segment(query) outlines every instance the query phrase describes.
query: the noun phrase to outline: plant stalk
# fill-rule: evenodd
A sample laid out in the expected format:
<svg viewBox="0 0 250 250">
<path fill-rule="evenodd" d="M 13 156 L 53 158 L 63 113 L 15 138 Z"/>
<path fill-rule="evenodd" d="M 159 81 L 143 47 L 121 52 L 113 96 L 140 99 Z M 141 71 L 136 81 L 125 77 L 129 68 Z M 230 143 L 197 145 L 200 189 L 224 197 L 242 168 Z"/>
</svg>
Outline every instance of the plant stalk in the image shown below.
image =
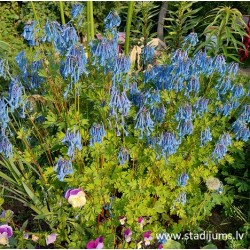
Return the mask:
<svg viewBox="0 0 250 250">
<path fill-rule="evenodd" d="M 134 7 L 134 3 L 135 3 L 134 1 L 130 1 L 129 4 L 127 17 L 126 28 L 125 46 L 125 55 L 128 56 L 129 52 L 129 46 L 130 32 L 132 19 Z"/>
<path fill-rule="evenodd" d="M 64 12 L 63 3 L 61 0 L 59 3 L 60 8 L 60 12 L 62 25 L 65 25 L 65 21 Z"/>
</svg>

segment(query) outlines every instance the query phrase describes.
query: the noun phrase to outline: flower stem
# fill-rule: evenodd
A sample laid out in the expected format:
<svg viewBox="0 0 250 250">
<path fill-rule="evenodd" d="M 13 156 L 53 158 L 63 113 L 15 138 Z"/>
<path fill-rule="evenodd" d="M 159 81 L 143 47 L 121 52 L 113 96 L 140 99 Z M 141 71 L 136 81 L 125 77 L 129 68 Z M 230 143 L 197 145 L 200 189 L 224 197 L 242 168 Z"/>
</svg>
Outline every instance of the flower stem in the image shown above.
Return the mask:
<svg viewBox="0 0 250 250">
<path fill-rule="evenodd" d="M 64 26 L 65 23 L 64 10 L 63 6 L 63 2 L 61 0 L 59 3 L 60 9 L 61 21 Z"/>
</svg>

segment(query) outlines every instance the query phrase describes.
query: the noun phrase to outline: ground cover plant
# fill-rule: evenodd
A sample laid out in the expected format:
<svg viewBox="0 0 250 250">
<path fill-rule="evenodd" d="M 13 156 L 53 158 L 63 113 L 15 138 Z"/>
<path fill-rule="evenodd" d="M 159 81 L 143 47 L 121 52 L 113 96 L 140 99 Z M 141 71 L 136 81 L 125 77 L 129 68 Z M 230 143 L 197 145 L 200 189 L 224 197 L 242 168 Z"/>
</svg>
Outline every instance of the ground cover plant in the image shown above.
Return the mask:
<svg viewBox="0 0 250 250">
<path fill-rule="evenodd" d="M 64 24 L 49 19 L 43 26 L 38 18 L 24 24 L 23 38 L 29 45 L 28 49 L 20 51 L 15 58 L 16 64 L 10 68 L 6 59 L 0 59 L 0 75 L 10 81 L 8 93 L 3 93 L 0 102 L 0 147 L 1 209 L 7 199 L 16 200 L 31 211 L 28 220 L 24 220 L 22 225 L 17 225 L 12 211 L 3 209 L 0 220 L 0 247 L 25 248 L 40 247 L 71 248 L 180 248 L 184 242 L 158 238 L 158 233 L 178 233 L 195 230 L 199 231 L 199 223 L 208 216 L 216 205 L 233 204 L 233 197 L 228 195 L 228 186 L 216 177 L 221 166 L 234 163 L 233 153 L 241 153 L 250 136 L 248 124 L 250 120 L 249 87 L 245 78 L 238 74 L 238 63 L 233 62 L 227 63 L 222 53 L 208 56 L 205 50 L 197 50 L 198 36 L 193 31 L 185 37 L 183 43 L 169 54 L 164 51 L 156 58 L 154 47 L 145 44 L 140 55 L 139 67 L 130 59 L 128 51 L 119 50 L 119 27 L 121 19 L 116 11 L 110 11 L 104 21 L 104 32 L 101 39 L 93 39 L 93 27 L 84 25 L 82 18 L 84 7 L 80 4 L 74 4 L 71 11 L 72 21 Z M 87 41 L 81 41 L 78 36 L 81 25 L 88 34 Z M 36 222 L 37 228 L 29 225 Z"/>
</svg>

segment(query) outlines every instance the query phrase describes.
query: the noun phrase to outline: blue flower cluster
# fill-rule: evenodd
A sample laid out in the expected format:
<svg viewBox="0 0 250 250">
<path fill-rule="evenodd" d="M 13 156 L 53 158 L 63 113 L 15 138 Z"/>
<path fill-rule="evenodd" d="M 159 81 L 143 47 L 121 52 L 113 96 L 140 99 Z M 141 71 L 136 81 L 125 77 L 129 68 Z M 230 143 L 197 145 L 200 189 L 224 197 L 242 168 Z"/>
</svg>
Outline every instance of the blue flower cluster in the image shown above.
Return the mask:
<svg viewBox="0 0 250 250">
<path fill-rule="evenodd" d="M 102 124 L 98 124 L 94 123 L 91 128 L 89 132 L 90 138 L 90 146 L 93 146 L 95 142 L 96 143 L 101 143 L 103 138 L 106 134 L 103 123 Z"/>
<path fill-rule="evenodd" d="M 25 40 L 27 40 L 29 45 L 31 46 L 35 46 L 36 44 L 35 38 L 36 30 L 35 31 L 36 22 L 34 21 L 30 21 L 32 22 L 27 22 L 24 27 L 24 32 L 23 30 L 22 36 L 23 36 Z"/>
<path fill-rule="evenodd" d="M 189 175 L 186 173 L 182 174 L 178 179 L 177 186 L 179 186 L 183 187 L 187 185 L 187 181 L 189 180 Z"/>
<path fill-rule="evenodd" d="M 160 139 L 158 143 L 161 148 L 162 154 L 162 156 L 167 158 L 169 156 L 177 152 L 178 146 L 179 148 L 179 143 L 176 138 L 174 134 L 170 132 L 164 132 L 163 134 L 162 132 Z"/>
<path fill-rule="evenodd" d="M 7 136 L 6 136 L 4 132 L 5 131 L 3 128 L 0 134 L 0 153 L 4 154 L 6 158 L 9 158 L 13 153 L 12 145 L 9 140 Z"/>
<path fill-rule="evenodd" d="M 140 130 L 140 139 L 144 138 L 143 137 L 144 131 L 146 131 L 146 135 L 149 136 L 153 130 L 154 128 L 154 123 L 150 116 L 150 112 L 144 107 L 141 107 L 141 108 L 138 112 L 135 118 L 136 122 L 135 129 L 138 130 L 136 129 Z"/>
<path fill-rule="evenodd" d="M 149 64 L 153 64 L 154 60 L 155 48 L 151 46 L 147 45 L 143 48 L 142 52 L 142 56 L 143 64 L 145 65 Z"/>
<path fill-rule="evenodd" d="M 239 117 L 232 125 L 233 133 L 234 131 L 237 140 L 241 139 L 242 140 L 246 142 L 250 137 L 250 131 L 247 125 L 250 121 L 250 105 L 245 105 L 242 112 Z"/>
<path fill-rule="evenodd" d="M 121 94 L 120 91 L 115 88 L 112 88 L 111 93 L 111 98 L 109 104 L 110 110 L 110 114 L 111 116 L 115 116 L 118 120 L 118 113 L 125 117 L 127 116 L 131 106 L 131 102 L 129 100 L 126 95 L 126 93 L 124 90 Z"/>
<path fill-rule="evenodd" d="M 75 19 L 81 14 L 82 14 L 84 8 L 82 4 L 80 3 L 76 3 L 72 5 L 71 14 L 72 18 Z"/>
<path fill-rule="evenodd" d="M 45 31 L 45 35 L 42 39 L 43 42 L 47 42 L 45 41 L 51 42 L 53 41 L 54 46 L 57 52 L 61 54 L 66 54 L 71 47 L 75 45 L 79 41 L 78 36 L 76 31 L 74 27 L 69 23 L 65 24 L 66 25 L 61 25 L 57 22 L 56 21 L 52 22 L 47 21 L 46 23 L 44 33 Z"/>
<path fill-rule="evenodd" d="M 63 159 L 60 157 L 58 160 L 57 164 L 55 165 L 54 170 L 57 174 L 57 176 L 60 181 L 64 181 L 65 176 L 71 174 L 75 173 L 74 172 L 73 165 L 72 167 L 72 162 L 71 160 L 67 160 Z"/>
<path fill-rule="evenodd" d="M 8 107 L 6 102 L 5 101 L 3 97 L 0 100 L 0 121 L 1 127 L 5 129 L 6 128 L 9 121 L 8 111 Z"/>
<path fill-rule="evenodd" d="M 86 74 L 87 76 L 88 72 L 86 68 L 87 60 L 86 56 L 85 51 L 82 45 L 73 45 L 73 46 L 69 48 L 68 52 L 66 54 L 66 60 L 61 62 L 60 70 L 61 74 L 65 80 L 69 76 L 71 80 L 71 83 L 68 88 L 64 95 L 65 96 L 67 96 L 68 92 L 70 89 L 72 85 L 73 82 L 74 84 L 79 81 L 81 75 Z"/>
<path fill-rule="evenodd" d="M 122 165 L 126 164 L 124 163 L 127 162 L 129 159 L 129 153 L 127 149 L 123 147 L 121 147 L 119 152 L 118 155 L 119 164 Z"/>
<path fill-rule="evenodd" d="M 67 154 L 71 159 L 73 159 L 76 147 L 78 150 L 82 150 L 81 137 L 80 133 L 78 130 L 77 133 L 75 127 L 73 132 L 69 132 L 69 128 L 67 131 L 64 138 L 63 137 L 62 143 L 67 144 L 69 146 Z"/>
<path fill-rule="evenodd" d="M 231 143 L 232 143 L 230 134 L 226 134 L 226 133 L 222 135 L 218 141 L 213 152 L 213 158 L 216 160 L 220 160 L 225 156 L 227 151 L 227 147 L 231 145 Z"/>
<path fill-rule="evenodd" d="M 204 114 L 205 113 L 208 111 L 208 104 L 209 100 L 203 97 L 204 98 L 199 98 L 195 104 L 194 105 L 195 111 L 197 115 L 198 115 L 201 119 Z"/>
<path fill-rule="evenodd" d="M 201 147 L 205 146 L 207 143 L 207 142 L 212 141 L 212 135 L 209 127 L 205 129 L 206 130 L 201 131 L 200 139 L 201 143 Z"/>
<path fill-rule="evenodd" d="M 106 30 L 111 32 L 120 25 L 121 21 L 121 19 L 117 12 L 115 11 L 110 11 L 106 18 L 104 20 L 104 26 Z"/>
</svg>

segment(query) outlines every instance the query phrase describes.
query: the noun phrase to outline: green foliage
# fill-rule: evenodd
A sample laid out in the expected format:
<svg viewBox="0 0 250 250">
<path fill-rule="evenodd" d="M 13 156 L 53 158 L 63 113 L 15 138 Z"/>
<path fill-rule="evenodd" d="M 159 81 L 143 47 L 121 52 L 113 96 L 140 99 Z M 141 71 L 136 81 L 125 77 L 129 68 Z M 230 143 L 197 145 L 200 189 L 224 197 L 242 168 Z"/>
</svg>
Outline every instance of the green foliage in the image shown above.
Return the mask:
<svg viewBox="0 0 250 250">
<path fill-rule="evenodd" d="M 201 19 L 201 18 L 202 17 L 198 16 L 198 12 L 202 9 L 202 7 L 194 9 L 192 9 L 192 7 L 195 2 L 191 2 L 181 1 L 182 2 L 177 2 L 169 3 L 170 7 L 170 9 L 168 12 L 169 17 L 165 19 L 168 23 L 165 27 L 168 34 L 165 38 L 165 40 L 166 44 L 171 47 L 170 48 L 174 50 L 182 46 L 182 45 L 184 41 L 184 37 L 188 35 L 191 32 L 195 31 L 195 27 L 199 25 L 200 25 Z"/>
<path fill-rule="evenodd" d="M 210 54 L 213 55 L 220 53 L 223 53 L 227 57 L 231 58 L 237 61 L 236 54 L 240 48 L 245 48 L 241 41 L 243 37 L 247 35 L 246 30 L 246 25 L 242 18 L 242 14 L 238 9 L 234 9 L 226 6 L 220 7 L 214 9 L 207 17 L 211 21 L 205 29 L 203 33 L 206 37 L 206 41 L 198 46 L 197 51 L 201 48 L 205 46 Z"/>
</svg>

